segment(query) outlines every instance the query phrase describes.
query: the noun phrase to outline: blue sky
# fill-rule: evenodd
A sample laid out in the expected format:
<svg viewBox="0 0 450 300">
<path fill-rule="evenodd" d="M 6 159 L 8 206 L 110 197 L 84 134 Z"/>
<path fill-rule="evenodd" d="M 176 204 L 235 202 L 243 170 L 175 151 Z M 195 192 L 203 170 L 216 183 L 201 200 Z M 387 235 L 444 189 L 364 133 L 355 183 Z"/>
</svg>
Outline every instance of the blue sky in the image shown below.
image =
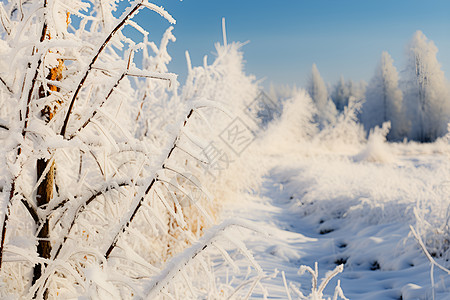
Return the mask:
<svg viewBox="0 0 450 300">
<path fill-rule="evenodd" d="M 254 75 L 259 79 L 266 78 L 264 85 L 268 86 L 272 82 L 276 84 L 295 84 L 301 87 L 306 83 L 312 64 L 316 63 L 325 81 L 334 84 L 342 74 L 346 79 L 369 81 L 373 73 L 382 51 L 388 51 L 392 56 L 399 71 L 403 68 L 406 45 L 416 30 L 422 30 L 429 39 L 433 40 L 439 49 L 438 58 L 447 77 L 450 70 L 450 1 L 446 0 L 298 0 L 280 0 L 276 1 L 258 0 L 183 0 L 157 0 L 156 4 L 164 6 L 177 20 L 174 31 L 177 41 L 168 48 L 174 60 L 169 66 L 170 71 L 180 74 L 180 81 L 183 82 L 187 71 L 184 52 L 189 51 L 194 65 L 201 65 L 204 54 L 209 56 L 209 62 L 213 60 L 214 44 L 222 40 L 221 25 L 221 18 L 226 17 L 228 41 L 250 42 L 243 47 L 246 63 L 246 72 Z M 148 29 L 157 41 L 168 24 L 157 15 L 147 12 L 142 12 L 135 18 Z"/>
</svg>

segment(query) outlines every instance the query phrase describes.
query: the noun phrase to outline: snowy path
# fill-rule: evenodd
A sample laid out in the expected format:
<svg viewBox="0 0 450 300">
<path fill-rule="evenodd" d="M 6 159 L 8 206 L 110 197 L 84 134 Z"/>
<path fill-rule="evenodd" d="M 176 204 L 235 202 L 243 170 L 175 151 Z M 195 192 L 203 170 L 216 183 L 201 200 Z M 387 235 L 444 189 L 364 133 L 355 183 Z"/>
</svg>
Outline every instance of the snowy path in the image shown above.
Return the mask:
<svg viewBox="0 0 450 300">
<path fill-rule="evenodd" d="M 260 196 L 249 196 L 249 200 L 233 204 L 227 215 L 241 218 L 251 221 L 264 231 L 270 233 L 270 239 L 264 239 L 258 234 L 244 233 L 244 241 L 264 270 L 269 273 L 276 269 L 285 272 L 287 281 L 293 283 L 303 294 L 308 295 L 311 287 L 311 277 L 307 274 L 300 276 L 296 273 L 301 265 L 313 266 L 316 261 L 319 265 L 319 279 L 323 278 L 326 272 L 333 270 L 338 264 L 345 264 L 344 272 L 336 277 L 328 284 L 324 294 L 332 297 L 338 278 L 345 295 L 350 299 L 433 299 L 430 278 L 430 264 L 412 238 L 405 240 L 410 231 L 408 223 L 401 219 L 393 222 L 370 222 L 371 218 L 379 218 L 380 211 L 375 208 L 364 208 L 364 201 L 357 197 L 343 201 L 341 212 L 334 207 L 330 208 L 331 213 L 319 213 L 313 209 L 309 215 L 308 209 L 300 206 L 314 205 L 310 203 L 300 205 L 308 192 L 310 184 L 314 185 L 313 180 L 302 175 L 309 166 L 301 166 L 294 168 L 273 170 L 265 180 Z M 435 299 L 450 299 L 450 276 L 435 268 L 434 274 L 435 286 Z M 269 299 L 287 299 L 286 291 L 280 274 L 273 279 L 262 281 L 267 290 Z M 350 211 L 363 206 L 362 212 L 367 214 L 363 220 L 347 216 Z M 396 202 L 393 207 L 402 215 L 407 206 Z M 262 289 L 256 289 L 251 298 L 263 298 Z M 296 295 L 291 291 L 292 299 Z"/>
</svg>

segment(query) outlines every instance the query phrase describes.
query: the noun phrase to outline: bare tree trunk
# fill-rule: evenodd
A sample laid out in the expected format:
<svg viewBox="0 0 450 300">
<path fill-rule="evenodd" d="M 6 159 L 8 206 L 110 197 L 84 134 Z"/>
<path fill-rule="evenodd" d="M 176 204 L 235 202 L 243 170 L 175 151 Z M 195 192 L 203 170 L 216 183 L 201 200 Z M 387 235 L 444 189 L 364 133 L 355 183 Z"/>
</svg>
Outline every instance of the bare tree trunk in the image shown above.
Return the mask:
<svg viewBox="0 0 450 300">
<path fill-rule="evenodd" d="M 45 176 L 39 185 L 36 192 L 36 203 L 38 207 L 44 209 L 50 202 L 53 197 L 53 191 L 55 184 L 55 162 L 42 158 L 37 160 L 36 167 L 38 181 L 43 175 Z M 50 240 L 50 235 L 49 216 L 44 216 L 37 225 L 38 230 L 37 237 L 38 241 L 37 252 L 39 257 L 49 260 L 52 248 Z M 60 81 L 62 78 L 62 70 L 64 69 L 64 65 L 61 59 L 58 66 L 51 69 L 48 78 L 51 80 L 55 80 Z M 53 118 L 57 106 L 47 106 L 41 111 L 41 115 L 47 123 Z M 43 268 L 47 264 L 36 264 L 34 267 L 32 284 L 35 284 L 38 279 L 42 276 Z M 49 95 L 43 89 L 42 85 L 39 90 L 39 98 L 43 98 Z M 58 91 L 58 88 L 54 86 L 49 86 L 50 91 Z M 44 299 L 48 299 L 48 290 L 45 288 L 44 295 Z M 49 168 L 47 173 L 44 175 L 45 170 Z"/>
<path fill-rule="evenodd" d="M 49 203 L 53 196 L 54 178 L 54 173 L 55 165 L 52 161 L 50 168 L 44 179 L 38 187 L 36 194 L 36 198 L 37 204 L 39 208 L 43 208 Z M 50 259 L 51 248 L 50 237 L 49 218 L 47 217 L 43 220 L 40 221 L 44 224 L 36 224 L 41 226 L 37 235 L 38 241 L 37 251 L 39 256 L 46 259 Z M 47 167 L 49 161 L 45 159 L 38 159 L 36 168 L 37 170 L 37 177 L 38 179 L 43 175 L 44 171 Z M 41 277 L 43 268 L 42 264 L 36 264 L 33 271 L 33 276 L 32 285 Z M 47 289 L 44 294 L 44 299 L 47 299 L 48 295 Z"/>
</svg>

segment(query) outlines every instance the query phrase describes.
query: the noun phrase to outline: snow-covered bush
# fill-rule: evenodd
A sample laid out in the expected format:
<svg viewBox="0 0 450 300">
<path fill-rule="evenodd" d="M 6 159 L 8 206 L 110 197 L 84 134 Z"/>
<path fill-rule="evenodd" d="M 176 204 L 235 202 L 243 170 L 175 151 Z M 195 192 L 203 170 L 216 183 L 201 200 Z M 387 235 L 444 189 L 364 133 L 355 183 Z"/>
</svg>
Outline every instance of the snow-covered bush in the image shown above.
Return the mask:
<svg viewBox="0 0 450 300">
<path fill-rule="evenodd" d="M 256 188 L 260 182 L 260 176 L 254 176 L 258 174 L 259 160 L 259 149 L 255 143 L 263 126 L 258 112 L 260 91 L 254 77 L 245 74 L 242 48 L 243 44 L 237 43 L 226 43 L 226 38 L 223 45 L 216 43 L 216 56 L 210 65 L 205 57 L 203 66 L 192 67 L 188 53 L 188 76 L 185 85 L 182 90 L 181 98 L 186 101 L 198 99 L 211 106 L 201 111 L 199 120 L 203 119 L 203 126 L 198 126 L 192 129 L 192 133 L 196 136 L 204 136 L 203 143 L 207 151 L 197 147 L 197 154 L 205 160 L 214 160 L 214 154 L 217 158 L 214 168 L 201 168 L 195 174 L 221 204 L 224 201 L 235 201 L 242 189 Z M 204 126 L 205 121 L 214 123 L 214 127 Z"/>
<path fill-rule="evenodd" d="M 352 97 L 350 101 L 343 111 L 337 114 L 335 120 L 330 119 L 326 122 L 320 117 L 318 117 L 319 107 L 311 98 L 309 93 L 302 89 L 294 88 L 290 91 L 291 97 L 283 101 L 283 107 L 281 116 L 273 121 L 262 136 L 261 141 L 264 145 L 259 148 L 272 154 L 279 153 L 282 148 L 284 153 L 295 153 L 303 150 L 305 154 L 316 151 L 318 149 L 329 151 L 347 151 L 349 147 L 356 151 L 360 151 L 363 144 L 366 140 L 363 126 L 358 121 L 358 114 L 361 108 L 362 101 L 358 101 Z"/>
<path fill-rule="evenodd" d="M 440 257 L 444 258 L 448 261 L 450 257 L 450 226 L 449 222 L 450 218 L 450 199 L 449 195 L 450 189 L 450 182 L 446 180 L 444 175 L 441 181 L 434 186 L 428 195 L 422 195 L 418 200 L 414 211 L 415 219 L 415 228 L 422 239 L 427 249 L 433 257 Z"/>
<path fill-rule="evenodd" d="M 216 99 L 237 100 L 236 105 L 224 103 L 239 109 L 256 96 L 257 86 L 242 71 L 242 57 L 236 45 L 218 47 L 219 57 L 224 60 L 211 69 L 216 79 L 199 85 L 205 90 L 216 94 L 189 92 L 194 85 L 188 85 L 181 98 L 176 94 L 176 74 L 167 73 L 166 65 L 171 60 L 166 49 L 168 42 L 175 40 L 169 27 L 158 46 L 150 40 L 148 31 L 133 21 L 133 16 L 139 13 L 155 12 L 171 23 L 175 23 L 173 17 L 161 7 L 144 0 L 132 1 L 122 12 L 116 1 L 45 0 L 41 1 L 12 1 L 0 4 L 2 26 L 0 49 L 0 105 L 0 184 L 2 237 L 0 247 L 1 297 L 40 298 L 73 298 L 82 296 L 91 299 L 169 296 L 173 298 L 225 296 L 215 286 L 215 280 L 205 252 L 213 246 L 229 259 L 221 244 L 223 240 L 230 240 L 245 254 L 245 247 L 225 234 L 229 227 L 242 226 L 239 222 L 224 223 L 203 236 L 207 228 L 214 224 L 217 211 L 217 194 L 210 195 L 196 174 L 211 163 L 198 153 L 205 154 L 208 144 L 203 143 L 209 127 L 221 131 L 226 109 L 222 107 L 213 115 L 204 116 L 208 110 L 217 110 Z M 129 25 L 141 33 L 141 39 L 127 37 L 122 29 Z M 135 61 L 135 51 L 143 51 L 142 62 Z"/>
<path fill-rule="evenodd" d="M 378 163 L 389 162 L 393 161 L 393 156 L 389 149 L 386 143 L 386 136 L 388 135 L 390 127 L 390 122 L 383 123 L 381 129 L 380 127 L 376 127 L 370 131 L 368 139 L 366 146 L 360 153 L 355 156 L 355 160 L 357 161 L 380 162 Z"/>
<path fill-rule="evenodd" d="M 346 150 L 350 147 L 358 147 L 366 140 L 363 126 L 358 121 L 358 114 L 360 111 L 362 101 L 358 101 L 354 98 L 351 98 L 348 104 L 338 116 L 335 122 L 328 125 L 315 136 L 315 142 L 324 147 L 338 152 L 341 150 Z"/>
<path fill-rule="evenodd" d="M 318 264 L 316 261 L 314 270 L 310 267 L 304 265 L 300 266 L 298 273 L 301 276 L 308 272 L 311 276 L 311 292 L 307 297 L 293 284 L 290 285 L 291 290 L 294 292 L 299 300 L 322 300 L 326 299 L 331 300 L 331 298 L 324 298 L 323 292 L 325 288 L 333 277 L 334 277 L 343 271 L 344 267 L 343 265 L 337 266 L 334 270 L 327 273 L 325 278 L 323 278 L 319 286 L 318 269 Z M 339 280 L 334 291 L 333 300 L 341 299 L 348 300 L 345 296 L 341 287 L 340 286 L 340 282 Z M 292 299 L 285 279 L 282 273 L 289 300 Z"/>
<path fill-rule="evenodd" d="M 269 153 L 279 152 L 282 148 L 284 153 L 289 153 L 293 151 L 298 151 L 305 145 L 311 141 L 318 131 L 318 127 L 315 118 L 317 113 L 317 109 L 308 93 L 304 90 L 295 88 L 292 91 L 292 97 L 283 102 L 283 107 L 281 116 L 270 124 L 263 136 L 262 142 Z"/>
</svg>

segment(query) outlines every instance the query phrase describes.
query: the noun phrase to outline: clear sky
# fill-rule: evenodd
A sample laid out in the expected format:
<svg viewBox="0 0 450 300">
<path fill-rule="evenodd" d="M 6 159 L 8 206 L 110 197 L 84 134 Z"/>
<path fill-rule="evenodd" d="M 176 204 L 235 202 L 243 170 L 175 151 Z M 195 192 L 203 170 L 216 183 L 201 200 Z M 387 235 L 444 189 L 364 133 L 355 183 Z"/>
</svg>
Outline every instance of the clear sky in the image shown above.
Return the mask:
<svg viewBox="0 0 450 300">
<path fill-rule="evenodd" d="M 222 42 L 221 21 L 222 17 L 226 18 L 228 41 L 250 42 L 243 47 L 246 63 L 246 72 L 254 75 L 259 79 L 266 78 L 265 83 L 304 85 L 308 79 L 312 64 L 316 63 L 325 81 L 334 84 L 342 74 L 346 79 L 369 81 L 379 60 L 382 51 L 389 51 L 399 72 L 403 69 L 406 45 L 416 30 L 422 30 L 427 37 L 435 42 L 439 50 L 438 58 L 448 79 L 450 78 L 450 0 L 280 0 L 276 1 L 258 0 L 156 0 L 156 4 L 164 6 L 177 20 L 174 31 L 177 41 L 168 48 L 174 60 L 169 66 L 170 71 L 180 74 L 180 81 L 183 82 L 187 71 L 184 52 L 189 50 L 194 66 L 202 64 L 203 55 L 207 55 L 212 63 L 215 42 Z M 142 11 L 136 18 L 148 28 L 155 39 L 159 39 L 163 31 L 169 24 L 157 15 Z"/>
</svg>

